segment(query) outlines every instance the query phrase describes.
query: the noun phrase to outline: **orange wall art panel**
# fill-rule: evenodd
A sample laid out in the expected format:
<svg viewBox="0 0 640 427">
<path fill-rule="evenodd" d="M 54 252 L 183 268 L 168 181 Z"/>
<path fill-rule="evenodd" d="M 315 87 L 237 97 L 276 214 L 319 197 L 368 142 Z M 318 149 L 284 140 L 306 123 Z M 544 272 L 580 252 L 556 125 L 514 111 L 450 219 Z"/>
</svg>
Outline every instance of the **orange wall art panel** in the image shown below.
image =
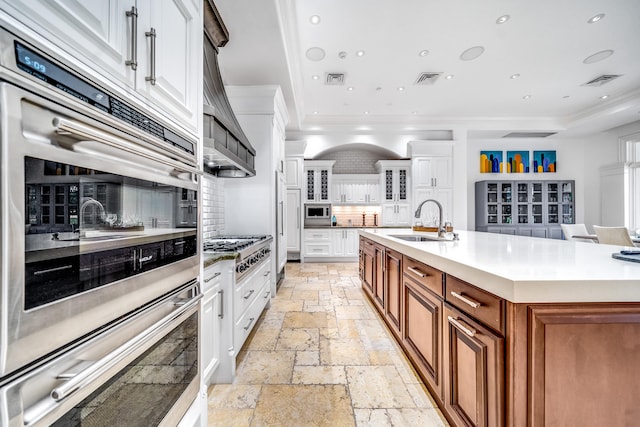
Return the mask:
<svg viewBox="0 0 640 427">
<path fill-rule="evenodd" d="M 507 151 L 506 168 L 506 173 L 528 173 L 530 168 L 529 157 L 529 151 Z"/>
</svg>

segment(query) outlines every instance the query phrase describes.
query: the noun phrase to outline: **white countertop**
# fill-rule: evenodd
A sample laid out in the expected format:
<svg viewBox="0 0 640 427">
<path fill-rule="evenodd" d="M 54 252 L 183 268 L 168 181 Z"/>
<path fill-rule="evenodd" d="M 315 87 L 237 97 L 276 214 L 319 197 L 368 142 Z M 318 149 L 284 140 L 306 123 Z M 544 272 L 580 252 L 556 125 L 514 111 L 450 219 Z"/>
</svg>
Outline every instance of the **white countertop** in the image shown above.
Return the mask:
<svg viewBox="0 0 640 427">
<path fill-rule="evenodd" d="M 613 259 L 611 254 L 625 248 L 619 246 L 468 231 L 456 230 L 460 240 L 448 242 L 409 242 L 389 236 L 410 234 L 435 236 L 436 233 L 413 232 L 410 228 L 402 229 L 372 229 L 360 230 L 361 235 L 405 254 L 424 263 L 515 303 L 535 302 L 640 302 L 640 263 L 629 262 Z"/>
</svg>

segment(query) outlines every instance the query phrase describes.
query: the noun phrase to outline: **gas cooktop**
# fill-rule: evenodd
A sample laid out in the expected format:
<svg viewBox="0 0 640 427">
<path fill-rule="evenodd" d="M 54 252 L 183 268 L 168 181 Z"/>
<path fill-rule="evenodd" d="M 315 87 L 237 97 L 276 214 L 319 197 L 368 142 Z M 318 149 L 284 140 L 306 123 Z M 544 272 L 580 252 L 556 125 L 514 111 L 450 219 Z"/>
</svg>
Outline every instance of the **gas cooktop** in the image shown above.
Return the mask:
<svg viewBox="0 0 640 427">
<path fill-rule="evenodd" d="M 203 245 L 206 252 L 238 252 L 260 242 L 271 238 L 271 236 L 261 235 L 263 236 L 220 236 L 206 240 Z"/>
</svg>

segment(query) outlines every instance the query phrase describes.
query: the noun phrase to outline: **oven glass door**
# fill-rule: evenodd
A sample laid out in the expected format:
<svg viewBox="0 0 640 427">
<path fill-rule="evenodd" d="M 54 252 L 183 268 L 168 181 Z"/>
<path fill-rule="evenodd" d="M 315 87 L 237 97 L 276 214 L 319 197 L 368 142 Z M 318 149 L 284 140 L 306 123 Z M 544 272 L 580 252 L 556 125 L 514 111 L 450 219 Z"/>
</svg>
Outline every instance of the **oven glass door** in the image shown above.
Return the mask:
<svg viewBox="0 0 640 427">
<path fill-rule="evenodd" d="M 176 426 L 198 394 L 200 379 L 199 345 L 200 341 L 199 326 L 202 294 L 196 281 L 178 287 L 175 291 L 131 313 L 108 327 L 94 333 L 4 385 L 0 389 L 0 425 L 10 427 L 73 426 Z"/>
<path fill-rule="evenodd" d="M 184 218 L 197 208 L 195 204 L 185 209 L 183 195 L 187 192 L 192 193 L 195 201 L 195 191 L 161 183 L 92 169 L 74 164 L 66 164 L 27 156 L 24 161 L 25 203 L 26 220 L 25 231 L 25 285 L 24 306 L 26 310 L 85 292 L 196 255 L 197 251 L 196 221 Z"/>
</svg>

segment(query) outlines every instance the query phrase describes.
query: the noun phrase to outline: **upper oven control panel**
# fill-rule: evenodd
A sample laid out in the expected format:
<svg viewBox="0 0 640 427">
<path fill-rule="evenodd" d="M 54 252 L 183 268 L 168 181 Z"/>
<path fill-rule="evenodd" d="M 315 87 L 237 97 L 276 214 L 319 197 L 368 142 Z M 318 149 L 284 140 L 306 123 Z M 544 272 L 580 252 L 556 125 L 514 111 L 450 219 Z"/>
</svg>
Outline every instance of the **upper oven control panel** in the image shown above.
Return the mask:
<svg viewBox="0 0 640 427">
<path fill-rule="evenodd" d="M 104 91 L 91 83 L 58 65 L 41 54 L 17 40 L 14 40 L 16 68 L 20 71 L 34 77 L 106 113 L 159 139 L 167 144 L 191 155 L 195 156 L 195 143 L 177 134 L 128 104 Z"/>
</svg>

